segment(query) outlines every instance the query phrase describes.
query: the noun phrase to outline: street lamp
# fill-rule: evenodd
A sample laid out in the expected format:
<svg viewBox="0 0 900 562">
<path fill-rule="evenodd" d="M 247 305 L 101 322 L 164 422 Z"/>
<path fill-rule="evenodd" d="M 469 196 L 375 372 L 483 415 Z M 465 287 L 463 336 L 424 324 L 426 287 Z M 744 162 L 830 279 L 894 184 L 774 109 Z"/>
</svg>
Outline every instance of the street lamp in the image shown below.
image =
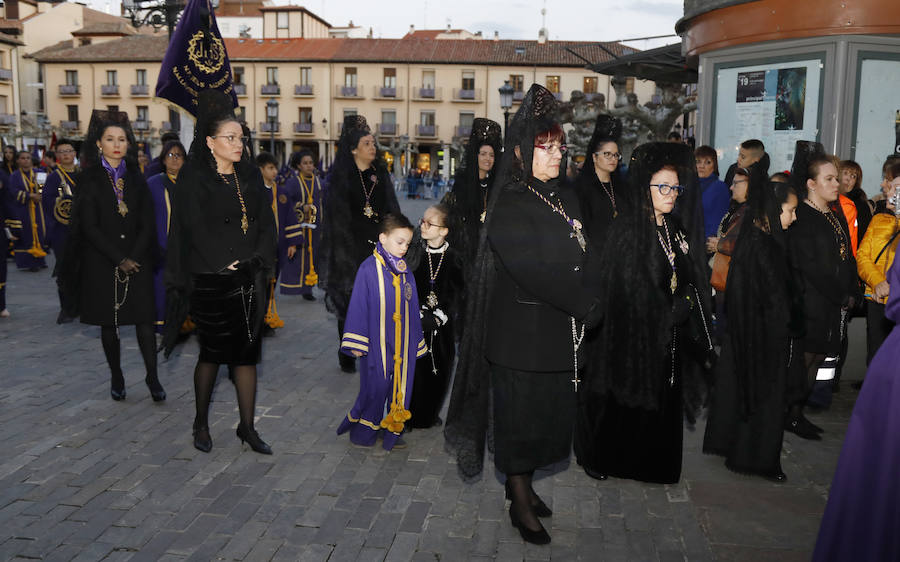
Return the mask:
<svg viewBox="0 0 900 562">
<path fill-rule="evenodd" d="M 271 97 L 266 103 L 266 112 L 270 127 L 270 152 L 274 155 L 275 153 L 274 142 L 276 124 L 278 119 L 279 106 L 278 101 Z"/>
<path fill-rule="evenodd" d="M 509 80 L 505 80 L 503 85 L 498 89 L 500 97 L 500 106 L 504 113 L 504 139 L 506 138 L 509 119 L 509 111 L 512 105 L 514 90 L 512 86 L 510 85 Z"/>
</svg>

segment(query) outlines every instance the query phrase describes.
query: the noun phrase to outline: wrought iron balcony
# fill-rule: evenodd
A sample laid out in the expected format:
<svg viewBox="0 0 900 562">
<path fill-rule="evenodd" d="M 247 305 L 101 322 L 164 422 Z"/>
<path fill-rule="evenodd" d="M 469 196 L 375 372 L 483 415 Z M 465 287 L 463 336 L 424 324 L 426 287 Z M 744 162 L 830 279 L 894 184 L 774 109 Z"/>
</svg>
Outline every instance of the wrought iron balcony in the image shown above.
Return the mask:
<svg viewBox="0 0 900 562">
<path fill-rule="evenodd" d="M 396 136 L 398 127 L 397 123 L 380 123 L 377 127 L 378 135 L 389 136 Z"/>
<path fill-rule="evenodd" d="M 59 87 L 59 96 L 80 96 L 80 85 L 76 84 L 61 84 Z"/>
<path fill-rule="evenodd" d="M 233 84 L 233 88 L 237 96 L 246 96 L 247 94 L 247 88 L 246 84 Z"/>
<path fill-rule="evenodd" d="M 71 131 L 76 131 L 80 129 L 80 120 L 61 120 L 60 123 L 60 128 L 64 130 Z"/>
<path fill-rule="evenodd" d="M 149 85 L 145 84 L 135 84 L 130 86 L 130 91 L 132 96 L 149 96 Z"/>
<path fill-rule="evenodd" d="M 266 84 L 261 86 L 261 95 L 280 95 L 280 85 L 276 84 Z"/>
<path fill-rule="evenodd" d="M 300 134 L 312 134 L 314 131 L 314 127 L 313 123 L 306 123 L 295 122 L 293 125 L 294 132 Z"/>
<path fill-rule="evenodd" d="M 136 120 L 132 122 L 132 126 L 135 131 L 150 131 L 150 121 L 146 120 Z"/>
<path fill-rule="evenodd" d="M 105 84 L 101 86 L 101 96 L 119 96 L 119 86 L 117 85 Z"/>
<path fill-rule="evenodd" d="M 462 126 L 460 125 L 455 127 L 455 136 L 462 137 L 470 137 L 472 130 L 472 126 Z"/>
<path fill-rule="evenodd" d="M 453 96 L 453 101 L 460 102 L 481 102 L 481 89 L 454 89 Z"/>
<path fill-rule="evenodd" d="M 275 123 L 269 122 L 259 122 L 259 132 L 262 133 L 280 132 L 280 122 L 273 122 Z"/>
<path fill-rule="evenodd" d="M 295 85 L 294 92 L 294 96 L 312 96 L 314 92 L 313 86 L 306 84 L 302 85 L 298 84 L 299 85 Z"/>
<path fill-rule="evenodd" d="M 13 80 L 13 74 L 11 69 L 4 68 L 0 68 L 0 81 L 8 82 Z"/>
<path fill-rule="evenodd" d="M 437 136 L 438 127 L 435 125 L 416 125 L 416 136 L 424 138 L 433 138 Z"/>
<path fill-rule="evenodd" d="M 180 124 L 174 124 L 169 121 L 163 121 L 162 123 L 161 130 L 165 132 L 180 132 Z"/>
</svg>

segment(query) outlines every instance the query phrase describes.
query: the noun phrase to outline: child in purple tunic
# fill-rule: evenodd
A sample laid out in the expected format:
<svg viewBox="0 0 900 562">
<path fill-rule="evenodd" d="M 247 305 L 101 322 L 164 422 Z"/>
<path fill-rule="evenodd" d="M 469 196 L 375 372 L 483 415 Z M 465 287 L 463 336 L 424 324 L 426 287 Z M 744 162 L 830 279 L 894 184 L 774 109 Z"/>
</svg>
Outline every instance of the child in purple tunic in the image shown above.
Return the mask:
<svg viewBox="0 0 900 562">
<path fill-rule="evenodd" d="M 342 337 L 341 352 L 360 358 L 360 390 L 355 403 L 336 431 L 339 435 L 349 431 L 351 443 L 363 446 L 373 446 L 380 430 L 384 430 L 383 448 L 387 450 L 406 445 L 400 438 L 405 422 L 412 417 L 408 409 L 413 385 L 416 359 L 427 352 L 422 331 L 415 280 L 403 259 L 413 235 L 413 229 L 408 219 L 401 215 L 387 215 L 382 219 L 379 240 L 373 255 L 365 259 L 357 272 Z"/>
<path fill-rule="evenodd" d="M 897 437 L 900 432 L 900 378 L 900 329 L 895 327 L 881 346 L 869 365 L 865 381 L 853 410 L 822 521 L 813 558 L 815 562 L 852 560 L 857 561 L 877 561 L 900 560 L 900 477 L 900 445 Z M 900 323 L 900 259 L 895 259 L 887 276 L 891 289 L 885 311 L 886 318 Z"/>
</svg>

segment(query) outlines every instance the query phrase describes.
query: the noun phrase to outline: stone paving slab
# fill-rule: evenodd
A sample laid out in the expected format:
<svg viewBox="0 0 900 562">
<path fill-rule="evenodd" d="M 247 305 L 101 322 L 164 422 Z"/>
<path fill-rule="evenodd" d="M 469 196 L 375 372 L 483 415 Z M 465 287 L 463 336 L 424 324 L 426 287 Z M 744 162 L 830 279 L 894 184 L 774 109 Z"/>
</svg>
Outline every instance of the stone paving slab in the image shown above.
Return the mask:
<svg viewBox="0 0 900 562">
<path fill-rule="evenodd" d="M 405 436 L 410 448 L 389 452 L 356 448 L 334 430 L 354 399 L 359 379 L 339 372 L 336 362 L 336 326 L 321 303 L 279 296 L 278 309 L 287 326 L 265 341 L 259 380 L 257 427 L 276 452 L 272 457 L 256 455 L 236 438 L 237 410 L 234 392 L 222 369 L 211 410 L 212 453 L 204 455 L 190 445 L 193 408 L 192 371 L 198 348 L 193 337 L 159 368 L 169 398 L 163 403 L 153 403 L 143 382 L 143 370 L 132 328 L 122 328 L 123 362 L 129 397 L 122 403 L 108 399 L 109 378 L 96 328 L 79 324 L 56 325 L 56 291 L 47 271 L 27 273 L 10 270 L 8 300 L 12 318 L 0 320 L 0 419 L 0 560 L 391 560 L 802 560 L 810 556 L 855 393 L 844 390 L 830 411 L 810 417 L 827 430 L 823 442 L 808 442 L 787 434 L 783 464 L 790 480 L 781 485 L 728 472 L 719 458 L 700 454 L 704 422 L 685 434 L 683 482 L 669 487 L 614 479 L 597 483 L 569 462 L 538 473 L 535 487 L 556 512 L 546 523 L 554 542 L 545 548 L 525 544 L 509 523 L 502 485 L 491 469 L 479 483 L 465 484 L 457 476 L 455 462 L 444 451 L 441 429 L 417 430 Z M 848 379 L 859 378 L 864 322 L 852 323 Z M 416 219 L 426 204 L 417 201 L 407 211 Z"/>
</svg>

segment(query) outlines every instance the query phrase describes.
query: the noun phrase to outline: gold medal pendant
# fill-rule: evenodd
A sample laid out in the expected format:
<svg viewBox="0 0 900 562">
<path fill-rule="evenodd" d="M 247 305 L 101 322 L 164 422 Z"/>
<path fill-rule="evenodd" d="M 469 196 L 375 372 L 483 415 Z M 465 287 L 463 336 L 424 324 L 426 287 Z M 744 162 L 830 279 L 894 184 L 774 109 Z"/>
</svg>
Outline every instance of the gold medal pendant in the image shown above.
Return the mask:
<svg viewBox="0 0 900 562">
<path fill-rule="evenodd" d="M 372 218 L 376 214 L 374 210 L 369 203 L 366 203 L 366 204 L 363 210 L 363 214 L 368 218 Z"/>
<path fill-rule="evenodd" d="M 249 223 L 246 214 L 242 215 L 240 226 L 244 234 L 246 234 L 249 228 Z"/>
<path fill-rule="evenodd" d="M 127 206 L 124 201 L 119 201 L 118 204 L 118 213 L 123 217 L 127 216 L 128 210 Z"/>
<path fill-rule="evenodd" d="M 432 291 L 426 296 L 426 305 L 430 308 L 435 308 L 439 305 L 437 295 Z"/>
<path fill-rule="evenodd" d="M 676 291 L 677 287 L 677 276 L 675 272 L 673 271 L 671 276 L 670 285 L 670 289 L 673 295 Z"/>
<path fill-rule="evenodd" d="M 480 222 L 483 223 L 485 222 L 486 218 L 486 211 L 483 211 L 480 215 Z"/>
</svg>

